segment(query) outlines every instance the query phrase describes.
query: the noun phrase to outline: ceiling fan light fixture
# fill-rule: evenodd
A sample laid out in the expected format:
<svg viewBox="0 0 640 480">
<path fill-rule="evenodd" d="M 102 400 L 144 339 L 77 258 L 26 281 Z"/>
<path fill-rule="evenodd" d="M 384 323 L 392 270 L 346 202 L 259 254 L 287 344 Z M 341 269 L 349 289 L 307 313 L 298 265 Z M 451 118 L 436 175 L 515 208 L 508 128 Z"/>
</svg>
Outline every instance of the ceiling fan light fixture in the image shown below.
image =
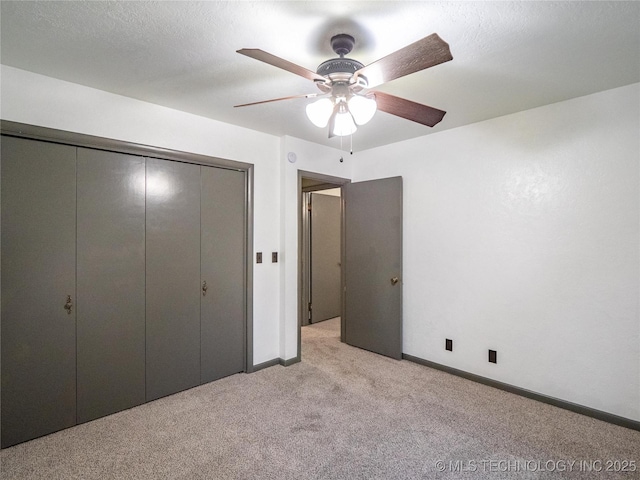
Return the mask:
<svg viewBox="0 0 640 480">
<path fill-rule="evenodd" d="M 374 96 L 354 95 L 348 100 L 348 107 L 357 125 L 363 125 L 369 122 L 375 114 L 377 110 L 377 105 Z"/>
<path fill-rule="evenodd" d="M 434 33 L 367 65 L 344 56 L 350 53 L 356 40 L 349 34 L 339 34 L 331 38 L 332 48 L 339 58 L 330 59 L 322 63 L 315 72 L 259 49 L 239 49 L 238 53 L 274 66 L 314 82 L 322 93 L 298 95 L 239 105 L 235 107 L 241 107 L 297 98 L 308 98 L 321 96 L 321 99 L 306 106 L 306 112 L 310 121 L 321 129 L 329 125 L 329 137 L 350 135 L 356 131 L 358 125 L 363 125 L 370 121 L 377 110 L 377 102 L 380 101 L 381 110 L 389 114 L 431 127 L 439 123 L 447 112 L 382 92 L 369 90 L 385 83 L 426 69 L 453 59 L 448 44 Z"/>
<path fill-rule="evenodd" d="M 306 106 L 306 113 L 310 121 L 315 125 L 320 128 L 326 127 L 334 110 L 334 105 L 330 98 L 322 98 Z"/>
</svg>

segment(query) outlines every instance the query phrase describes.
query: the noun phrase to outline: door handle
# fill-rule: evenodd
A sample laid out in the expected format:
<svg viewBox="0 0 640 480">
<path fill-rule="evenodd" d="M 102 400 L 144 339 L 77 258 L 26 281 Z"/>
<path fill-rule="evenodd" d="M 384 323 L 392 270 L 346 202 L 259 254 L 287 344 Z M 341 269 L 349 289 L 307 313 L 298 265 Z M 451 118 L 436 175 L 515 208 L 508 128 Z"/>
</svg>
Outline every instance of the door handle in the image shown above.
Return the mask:
<svg viewBox="0 0 640 480">
<path fill-rule="evenodd" d="M 207 283 L 208 282 L 204 281 L 202 287 L 202 295 L 205 296 L 208 288 Z"/>
<path fill-rule="evenodd" d="M 392 285 L 396 285 L 399 281 L 399 278 L 397 277 L 392 277 L 390 280 Z"/>
<path fill-rule="evenodd" d="M 70 315 L 72 312 L 73 305 L 72 300 L 70 295 L 68 295 L 67 298 L 67 300 L 64 306 L 64 309 L 68 311 L 66 312 Z"/>
</svg>

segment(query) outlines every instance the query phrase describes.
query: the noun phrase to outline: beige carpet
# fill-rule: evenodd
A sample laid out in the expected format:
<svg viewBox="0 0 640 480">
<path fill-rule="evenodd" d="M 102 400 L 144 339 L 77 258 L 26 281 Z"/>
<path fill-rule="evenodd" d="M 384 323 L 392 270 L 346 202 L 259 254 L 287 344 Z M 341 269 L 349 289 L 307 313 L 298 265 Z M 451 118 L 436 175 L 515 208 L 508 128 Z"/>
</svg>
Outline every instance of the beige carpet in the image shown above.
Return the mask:
<svg viewBox="0 0 640 480">
<path fill-rule="evenodd" d="M 339 343 L 339 321 L 333 320 L 303 328 L 303 362 L 289 367 L 275 366 L 250 375 L 240 374 L 1 451 L 1 479 L 306 479 L 433 479 L 438 478 L 623 479 L 640 479 L 638 472 L 619 472 L 626 461 L 640 462 L 640 432 L 615 426 L 405 361 L 396 361 Z"/>
</svg>

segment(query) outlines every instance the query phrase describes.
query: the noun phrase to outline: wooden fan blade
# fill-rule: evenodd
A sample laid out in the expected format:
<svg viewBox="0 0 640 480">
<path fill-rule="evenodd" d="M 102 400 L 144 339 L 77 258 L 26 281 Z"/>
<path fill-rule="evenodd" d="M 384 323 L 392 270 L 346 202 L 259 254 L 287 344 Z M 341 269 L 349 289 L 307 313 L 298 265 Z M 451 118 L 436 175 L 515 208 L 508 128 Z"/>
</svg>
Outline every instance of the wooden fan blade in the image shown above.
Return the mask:
<svg viewBox="0 0 640 480">
<path fill-rule="evenodd" d="M 255 105 L 286 100 L 300 98 L 313 98 L 322 95 L 321 93 L 314 93 L 310 94 L 307 94 L 291 96 L 272 99 L 244 104 L 236 105 L 233 107 L 242 107 Z"/>
<path fill-rule="evenodd" d="M 353 81 L 357 81 L 358 76 L 365 76 L 368 82 L 368 89 L 381 84 L 451 60 L 453 59 L 448 44 L 441 39 L 438 35 L 434 33 L 360 69 L 354 73 Z"/>
<path fill-rule="evenodd" d="M 236 52 L 285 70 L 313 81 L 319 81 L 324 82 L 328 79 L 312 71 L 259 49 L 241 49 Z"/>
<path fill-rule="evenodd" d="M 438 109 L 388 94 L 383 92 L 376 91 L 374 92 L 378 110 L 410 120 L 430 127 L 434 126 L 442 120 L 446 112 Z"/>
</svg>

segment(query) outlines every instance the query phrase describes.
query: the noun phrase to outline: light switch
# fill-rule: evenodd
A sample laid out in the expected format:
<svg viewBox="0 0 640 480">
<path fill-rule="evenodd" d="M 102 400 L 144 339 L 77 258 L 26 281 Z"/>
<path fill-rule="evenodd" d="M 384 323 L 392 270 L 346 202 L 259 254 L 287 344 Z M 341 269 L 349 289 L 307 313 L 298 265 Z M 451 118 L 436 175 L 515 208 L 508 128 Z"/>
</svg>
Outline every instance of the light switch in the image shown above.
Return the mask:
<svg viewBox="0 0 640 480">
<path fill-rule="evenodd" d="M 257 252 L 256 255 L 256 263 L 262 263 L 262 252 Z"/>
</svg>

